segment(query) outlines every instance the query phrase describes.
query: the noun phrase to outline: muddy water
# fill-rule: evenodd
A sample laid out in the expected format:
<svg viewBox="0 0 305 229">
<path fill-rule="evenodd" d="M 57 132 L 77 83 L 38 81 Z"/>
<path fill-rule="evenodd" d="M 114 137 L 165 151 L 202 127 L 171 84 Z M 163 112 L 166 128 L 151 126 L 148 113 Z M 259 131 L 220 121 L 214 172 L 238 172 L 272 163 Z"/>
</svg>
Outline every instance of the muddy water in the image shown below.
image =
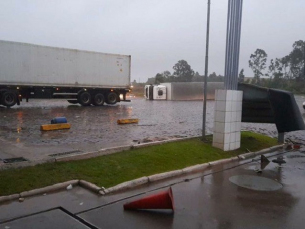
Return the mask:
<svg viewBox="0 0 305 229">
<path fill-rule="evenodd" d="M 148 101 L 141 98 L 136 99 L 129 103 L 121 103 L 113 106 L 91 107 L 83 107 L 76 105 L 71 105 L 64 100 L 33 100 L 27 103 L 8 109 L 0 106 L 0 140 L 13 143 L 22 144 L 25 146 L 72 146 L 76 145 L 80 148 L 97 149 L 119 145 L 134 144 L 141 142 L 180 137 L 200 136 L 202 129 L 202 115 L 203 105 L 202 101 Z M 62 116 L 66 117 L 68 121 L 72 126 L 70 130 L 64 130 L 44 132 L 40 131 L 40 125 L 45 124 L 49 124 L 51 119 Z M 242 123 L 242 130 L 250 130 L 276 137 L 277 133 L 275 125 L 271 124 L 258 124 Z M 207 101 L 207 132 L 211 134 L 213 129 L 214 109 L 214 101 Z M 139 118 L 139 124 L 118 125 L 116 120 L 124 118 Z M 304 131 L 296 131 L 286 135 L 292 139 L 305 142 L 305 136 Z M 305 96 L 295 96 L 304 119 L 305 113 L 301 103 L 305 100 Z"/>
</svg>

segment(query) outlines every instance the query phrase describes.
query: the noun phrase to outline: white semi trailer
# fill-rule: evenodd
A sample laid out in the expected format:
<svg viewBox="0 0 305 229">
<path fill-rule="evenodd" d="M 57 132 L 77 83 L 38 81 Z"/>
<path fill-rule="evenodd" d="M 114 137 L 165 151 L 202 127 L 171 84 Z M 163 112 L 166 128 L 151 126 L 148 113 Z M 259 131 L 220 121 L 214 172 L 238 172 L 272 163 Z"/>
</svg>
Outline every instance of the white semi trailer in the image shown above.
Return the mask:
<svg viewBox="0 0 305 229">
<path fill-rule="evenodd" d="M 20 105 L 23 98 L 27 101 L 31 98 L 67 98 L 70 103 L 78 103 L 84 106 L 94 105 L 101 106 L 105 102 L 108 104 L 114 104 L 121 101 L 126 101 L 126 94 L 130 89 L 130 80 L 131 56 L 127 55 L 120 55 L 70 49 L 43 46 L 9 41 L 0 41 L 0 105 L 10 107 L 16 104 Z"/>
</svg>

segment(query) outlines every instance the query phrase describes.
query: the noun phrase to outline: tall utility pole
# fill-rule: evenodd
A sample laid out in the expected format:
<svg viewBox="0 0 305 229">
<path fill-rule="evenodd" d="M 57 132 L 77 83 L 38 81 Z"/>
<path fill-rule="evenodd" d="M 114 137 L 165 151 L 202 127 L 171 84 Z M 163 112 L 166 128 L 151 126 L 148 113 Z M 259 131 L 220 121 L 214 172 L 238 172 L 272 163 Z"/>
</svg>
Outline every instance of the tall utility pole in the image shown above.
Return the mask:
<svg viewBox="0 0 305 229">
<path fill-rule="evenodd" d="M 305 39 L 303 42 L 303 57 L 304 63 L 303 67 L 304 79 L 305 77 Z"/>
<path fill-rule="evenodd" d="M 226 90 L 237 90 L 238 80 L 239 57 L 240 47 L 241 26 L 242 18 L 242 8 L 243 0 L 228 0 L 228 6 L 227 27 L 226 48 L 225 69 L 224 82 L 224 86 Z"/>
<path fill-rule="evenodd" d="M 207 92 L 207 83 L 208 65 L 208 60 L 209 42 L 209 35 L 210 17 L 210 0 L 208 0 L 207 15 L 207 22 L 206 39 L 206 47 L 205 64 L 205 68 L 204 85 L 204 95 L 203 112 L 203 118 L 202 135 L 202 140 L 207 140 L 205 139 L 206 137 L 206 110 Z"/>
</svg>

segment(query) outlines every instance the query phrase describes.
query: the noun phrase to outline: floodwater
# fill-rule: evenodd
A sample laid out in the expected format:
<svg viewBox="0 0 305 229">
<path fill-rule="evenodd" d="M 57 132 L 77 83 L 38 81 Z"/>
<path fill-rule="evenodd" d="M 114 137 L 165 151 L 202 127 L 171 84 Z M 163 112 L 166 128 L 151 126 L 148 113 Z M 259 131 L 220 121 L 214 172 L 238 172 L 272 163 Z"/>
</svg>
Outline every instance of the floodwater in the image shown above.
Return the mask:
<svg viewBox="0 0 305 229">
<path fill-rule="evenodd" d="M 13 146 L 20 150 L 24 148 L 39 147 L 40 151 L 47 151 L 51 148 L 54 153 L 60 153 L 60 150 L 64 151 L 78 150 L 87 152 L 115 146 L 136 144 L 138 143 L 182 137 L 200 136 L 202 133 L 202 125 L 203 101 L 151 101 L 140 98 L 135 98 L 130 102 L 122 102 L 113 106 L 107 105 L 100 107 L 84 107 L 77 105 L 71 105 L 65 100 L 30 100 L 29 103 L 23 102 L 20 106 L 16 106 L 9 109 L 0 106 L 0 143 L 6 143 L 6 145 Z M 54 117 L 66 117 L 71 126 L 70 130 L 46 131 L 47 132 L 40 131 L 40 125 L 49 124 Z M 264 124 L 242 123 L 242 130 L 249 130 L 275 137 L 277 136 L 277 131 L 274 124 Z M 207 133 L 212 133 L 214 116 L 214 101 L 207 101 Z M 286 134 L 290 138 L 305 143 L 305 135 L 303 130 Z M 139 118 L 139 124 L 118 125 L 116 120 L 125 118 Z M 305 96 L 296 96 L 296 100 L 305 119 L 305 113 L 301 103 L 305 100 Z M 10 154 L 9 149 L 5 149 L 6 154 Z M 4 157 L 0 153 L 0 159 Z"/>
</svg>

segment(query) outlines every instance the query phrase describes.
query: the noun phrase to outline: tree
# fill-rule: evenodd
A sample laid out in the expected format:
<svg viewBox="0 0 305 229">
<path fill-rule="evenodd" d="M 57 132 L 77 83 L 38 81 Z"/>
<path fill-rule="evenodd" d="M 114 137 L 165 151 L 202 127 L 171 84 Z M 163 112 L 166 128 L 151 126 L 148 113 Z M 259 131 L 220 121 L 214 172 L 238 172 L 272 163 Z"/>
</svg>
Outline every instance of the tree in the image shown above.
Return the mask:
<svg viewBox="0 0 305 229">
<path fill-rule="evenodd" d="M 203 82 L 204 80 L 204 76 L 202 76 L 198 73 L 200 72 L 195 72 L 195 73 L 192 79 L 193 82 Z"/>
<path fill-rule="evenodd" d="M 164 71 L 164 72 L 156 74 L 155 79 L 155 84 L 158 84 L 166 82 L 173 82 L 171 73 L 168 71 Z"/>
<path fill-rule="evenodd" d="M 163 74 L 158 73 L 157 75 L 156 73 L 155 80 L 155 84 L 159 84 L 165 82 L 165 80 L 163 76 L 161 75 Z"/>
<path fill-rule="evenodd" d="M 283 75 L 284 62 L 283 63 L 281 59 L 276 58 L 275 61 L 272 59 L 270 60 L 270 64 L 268 68 L 268 73 L 265 75 L 267 76 L 271 79 L 268 80 L 270 81 L 268 85 L 266 86 L 277 88 L 282 87 L 283 82 L 283 78 L 284 74 Z"/>
<path fill-rule="evenodd" d="M 252 70 L 254 73 L 254 82 L 255 84 L 259 84 L 260 82 L 260 78 L 263 74 L 262 72 L 266 67 L 267 55 L 265 51 L 261 49 L 258 49 L 254 52 L 255 53 L 250 55 L 249 66 Z"/>
<path fill-rule="evenodd" d="M 289 67 L 290 63 L 290 59 L 288 54 L 287 56 L 284 57 L 279 60 L 280 62 L 281 67 L 283 74 L 283 78 L 287 80 L 288 80 L 292 79 L 292 75 Z"/>
<path fill-rule="evenodd" d="M 214 72 L 212 73 L 208 76 L 208 82 L 224 82 L 224 76 L 220 75 L 218 75 Z"/>
<path fill-rule="evenodd" d="M 244 74 L 244 69 L 241 69 L 241 70 L 238 77 L 238 81 L 242 83 L 243 82 L 244 82 L 245 75 Z"/>
<path fill-rule="evenodd" d="M 295 42 L 294 43 L 292 52 L 288 55 L 289 65 L 292 77 L 293 78 L 298 79 L 302 78 L 304 79 L 305 77 L 303 73 L 304 63 L 305 59 L 304 54 L 305 56 L 305 41 L 300 40 Z"/>
<path fill-rule="evenodd" d="M 179 60 L 178 63 L 177 63 L 173 66 L 174 72 L 173 74 L 177 81 L 180 82 L 191 82 L 194 75 L 194 71 L 192 70 L 190 65 L 184 60 Z"/>
<path fill-rule="evenodd" d="M 170 71 L 167 70 L 161 73 L 165 80 L 165 82 L 171 82 L 172 80 L 172 76 L 170 72 Z"/>
<path fill-rule="evenodd" d="M 212 73 L 208 76 L 209 80 L 210 81 L 214 82 L 217 81 L 217 77 L 218 77 L 216 73 L 214 72 Z"/>
<path fill-rule="evenodd" d="M 268 68 L 268 73 L 265 75 L 271 78 L 269 79 L 272 79 L 274 75 L 275 70 L 275 66 L 274 61 L 272 58 L 270 61 L 270 64 Z"/>
<path fill-rule="evenodd" d="M 285 68 L 285 62 L 280 59 L 276 58 L 275 61 L 272 59 L 270 60 L 270 64 L 268 68 L 268 74 L 267 72 L 266 76 L 270 77 L 271 80 L 277 78 L 283 78 L 284 74 L 283 73 L 283 68 Z"/>
</svg>

